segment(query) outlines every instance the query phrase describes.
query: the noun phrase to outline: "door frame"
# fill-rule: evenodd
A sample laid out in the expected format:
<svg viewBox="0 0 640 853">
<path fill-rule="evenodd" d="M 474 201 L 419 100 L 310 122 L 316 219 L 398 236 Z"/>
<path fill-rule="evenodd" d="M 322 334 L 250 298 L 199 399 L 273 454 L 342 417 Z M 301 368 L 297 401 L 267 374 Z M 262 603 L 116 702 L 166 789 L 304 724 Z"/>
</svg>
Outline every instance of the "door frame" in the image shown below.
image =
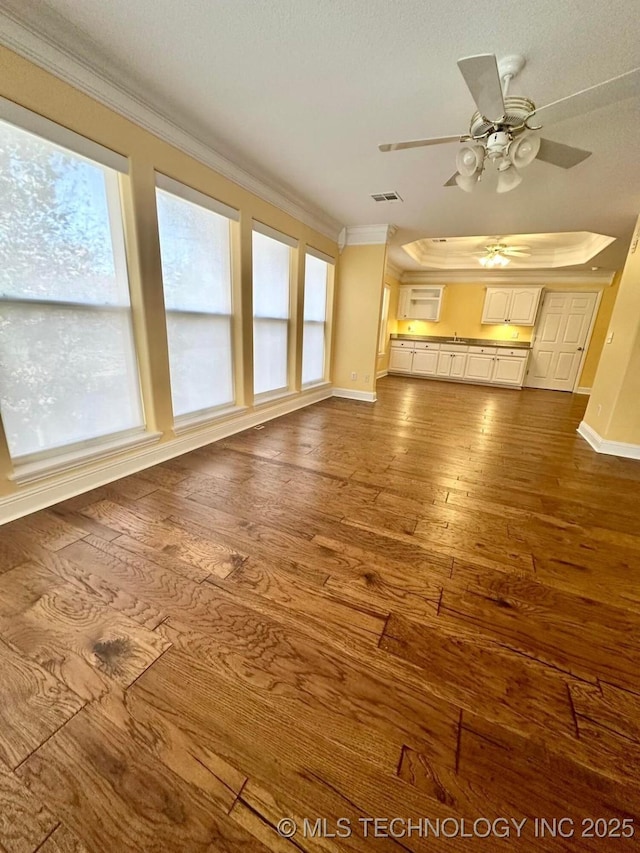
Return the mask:
<svg viewBox="0 0 640 853">
<path fill-rule="evenodd" d="M 557 293 L 584 294 L 596 294 L 596 299 L 588 329 L 583 352 L 579 363 L 574 386 L 571 393 L 590 394 L 591 389 L 582 389 L 578 384 L 580 380 L 590 345 L 603 294 L 604 288 L 594 289 L 582 289 L 555 287 L 550 288 L 545 287 L 542 296 L 537 315 L 531 342 L 531 348 L 532 350 L 536 339 L 539 323 L 541 318 L 544 305 L 544 301 L 549 294 Z M 527 387 L 526 384 L 522 387 Z"/>
</svg>

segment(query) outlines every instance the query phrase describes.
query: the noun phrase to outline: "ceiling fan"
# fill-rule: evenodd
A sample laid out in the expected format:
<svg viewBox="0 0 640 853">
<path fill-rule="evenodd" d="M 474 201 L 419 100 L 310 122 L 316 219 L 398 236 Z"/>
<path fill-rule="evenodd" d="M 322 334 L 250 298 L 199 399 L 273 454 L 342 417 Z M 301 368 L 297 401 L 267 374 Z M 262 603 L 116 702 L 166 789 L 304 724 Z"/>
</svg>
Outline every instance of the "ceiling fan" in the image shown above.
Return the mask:
<svg viewBox="0 0 640 853">
<path fill-rule="evenodd" d="M 484 251 L 472 253 L 474 257 L 478 257 L 479 262 L 482 266 L 490 268 L 507 266 L 512 258 L 522 258 L 530 256 L 529 246 L 510 246 L 501 242 L 495 242 L 485 246 Z"/>
<path fill-rule="evenodd" d="M 461 58 L 457 63 L 478 109 L 471 118 L 469 134 L 438 137 L 395 143 L 381 144 L 378 149 L 383 152 L 455 142 L 467 143 L 458 150 L 456 158 L 457 171 L 443 186 L 458 186 L 466 192 L 472 192 L 481 178 L 487 161 L 493 162 L 498 174 L 497 193 L 511 191 L 523 181 L 518 169 L 529 165 L 535 158 L 566 169 L 572 168 L 590 156 L 591 152 L 540 137 L 536 131 L 547 126 L 638 94 L 640 90 L 640 67 L 609 80 L 538 108 L 530 98 L 509 96 L 509 85 L 525 65 L 524 57 L 517 55 L 509 56 L 498 62 L 493 53 Z"/>
</svg>

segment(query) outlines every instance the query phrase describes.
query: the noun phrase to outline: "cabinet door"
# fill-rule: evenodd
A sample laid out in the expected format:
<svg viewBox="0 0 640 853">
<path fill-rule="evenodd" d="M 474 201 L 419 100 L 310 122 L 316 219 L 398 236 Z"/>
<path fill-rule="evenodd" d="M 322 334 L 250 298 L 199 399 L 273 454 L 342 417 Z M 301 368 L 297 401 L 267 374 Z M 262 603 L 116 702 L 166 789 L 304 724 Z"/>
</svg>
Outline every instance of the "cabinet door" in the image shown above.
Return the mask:
<svg viewBox="0 0 640 853">
<path fill-rule="evenodd" d="M 409 349 L 404 349 L 393 347 L 392 346 L 390 355 L 389 366 L 389 371 L 406 372 L 411 372 L 413 354 L 413 350 Z"/>
<path fill-rule="evenodd" d="M 454 354 L 450 352 L 440 352 L 438 355 L 437 368 L 436 375 L 441 376 L 450 376 Z"/>
<path fill-rule="evenodd" d="M 490 355 L 474 354 L 469 354 L 467 360 L 464 378 L 478 381 L 487 382 L 491 381 L 494 363 L 494 357 Z"/>
<path fill-rule="evenodd" d="M 496 324 L 505 322 L 509 316 L 508 312 L 510 308 L 513 289 L 509 288 L 500 287 L 498 288 L 487 288 L 484 304 L 482 323 L 489 324 Z"/>
<path fill-rule="evenodd" d="M 437 370 L 438 356 L 438 352 L 434 350 L 421 350 L 415 352 L 412 365 L 412 373 L 424 375 L 435 375 Z"/>
<path fill-rule="evenodd" d="M 411 319 L 409 316 L 410 292 L 410 288 L 401 288 L 399 293 L 398 312 L 398 318 L 403 319 Z"/>
<path fill-rule="evenodd" d="M 451 365 L 450 376 L 458 378 L 462 378 L 464 377 L 467 359 L 467 353 L 462 354 L 454 354 L 454 356 L 451 360 L 452 364 Z"/>
<path fill-rule="evenodd" d="M 492 381 L 496 383 L 501 384 L 521 386 L 524 378 L 527 357 L 505 356 L 497 356 L 496 358 Z"/>
<path fill-rule="evenodd" d="M 541 292 L 541 288 L 514 288 L 512 292 L 512 297 L 507 318 L 510 323 L 521 325 L 534 325 Z"/>
</svg>

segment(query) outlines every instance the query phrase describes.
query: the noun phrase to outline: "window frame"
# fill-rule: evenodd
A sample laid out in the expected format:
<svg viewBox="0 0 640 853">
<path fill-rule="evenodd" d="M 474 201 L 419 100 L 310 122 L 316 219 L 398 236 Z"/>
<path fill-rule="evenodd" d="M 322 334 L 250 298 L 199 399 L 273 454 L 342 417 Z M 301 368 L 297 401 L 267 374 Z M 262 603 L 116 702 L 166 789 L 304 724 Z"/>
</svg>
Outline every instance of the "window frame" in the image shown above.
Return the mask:
<svg viewBox="0 0 640 853">
<path fill-rule="evenodd" d="M 294 305 L 295 289 L 294 272 L 295 268 L 293 252 L 299 250 L 299 243 L 297 239 L 275 229 L 257 220 L 253 220 L 251 233 L 252 243 L 252 348 L 253 352 L 252 379 L 254 391 L 254 403 L 258 404 L 285 396 L 293 392 L 293 384 L 294 380 L 291 361 L 292 353 L 292 335 L 296 314 Z M 253 236 L 255 232 L 283 244 L 289 248 L 287 318 L 256 316 L 254 295 L 255 291 L 255 260 L 253 256 Z M 286 380 L 285 384 L 276 388 L 255 393 L 255 321 L 286 324 Z"/>
<path fill-rule="evenodd" d="M 168 309 L 164 297 L 164 280 L 163 284 L 163 296 L 165 320 L 165 327 L 167 331 L 167 350 L 169 361 L 170 392 L 173 411 L 173 388 L 170 367 L 170 349 L 168 337 L 168 316 L 186 315 L 227 319 L 229 324 L 232 395 L 231 401 L 187 412 L 177 415 L 173 412 L 174 431 L 178 433 L 193 427 L 206 425 L 243 408 L 238 405 L 238 396 L 235 333 L 237 320 L 233 257 L 234 231 L 240 221 L 240 211 L 216 199 L 166 175 L 156 171 L 155 176 L 156 198 L 159 190 L 187 202 L 203 208 L 228 220 L 229 234 L 229 276 L 230 314 L 192 309 Z M 158 240 L 161 248 L 161 239 L 159 221 L 158 217 Z"/>
<path fill-rule="evenodd" d="M 148 431 L 138 349 L 134 326 L 132 292 L 127 260 L 121 180 L 129 173 L 129 162 L 126 157 L 17 104 L 0 96 L 0 121 L 37 137 L 66 154 L 87 162 L 103 172 L 109 231 L 113 255 L 114 275 L 128 296 L 126 304 L 107 304 L 40 298 L 0 297 L 0 305 L 17 305 L 96 313 L 121 314 L 127 318 L 126 329 L 128 348 L 123 354 L 130 370 L 130 379 L 135 386 L 141 422 L 135 426 L 26 453 L 11 453 L 1 412 L 2 427 L 0 431 L 13 471 L 8 478 L 19 484 L 30 482 L 88 461 L 117 453 L 121 449 L 156 442 L 161 434 Z"/>
<path fill-rule="evenodd" d="M 332 291 L 333 276 L 335 275 L 335 259 L 328 255 L 310 246 L 305 246 L 305 273 L 302 312 L 302 347 L 301 378 L 304 360 L 305 326 L 322 326 L 324 347 L 323 356 L 323 366 L 321 378 L 307 381 L 301 381 L 301 388 L 305 390 L 327 383 L 328 379 L 330 360 L 330 342 L 329 338 L 331 329 L 332 301 L 333 296 Z M 325 288 L 325 309 L 323 321 L 304 319 L 304 311 L 306 295 L 306 256 L 311 256 L 327 264 Z"/>
<path fill-rule="evenodd" d="M 387 353 L 389 341 L 388 330 L 389 313 L 391 294 L 391 285 L 384 283 L 381 305 L 381 310 L 378 343 L 378 357 L 384 357 Z"/>
</svg>

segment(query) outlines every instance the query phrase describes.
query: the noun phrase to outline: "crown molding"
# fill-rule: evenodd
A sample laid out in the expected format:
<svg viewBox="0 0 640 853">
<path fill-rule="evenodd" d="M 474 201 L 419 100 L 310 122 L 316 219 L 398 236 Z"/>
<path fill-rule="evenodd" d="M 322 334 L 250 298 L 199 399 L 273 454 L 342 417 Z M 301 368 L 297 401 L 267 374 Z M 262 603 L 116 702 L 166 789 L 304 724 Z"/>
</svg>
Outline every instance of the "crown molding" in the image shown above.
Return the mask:
<svg viewBox="0 0 640 853">
<path fill-rule="evenodd" d="M 386 245 L 397 230 L 396 226 L 385 224 L 377 225 L 345 226 L 340 233 L 338 243 L 341 251 L 345 246 L 368 245 Z"/>
<path fill-rule="evenodd" d="M 520 285 L 533 284 L 542 286 L 563 285 L 577 285 L 608 286 L 612 284 L 616 271 L 600 270 L 552 270 L 516 270 L 499 273 L 481 270 L 433 271 L 408 271 L 403 273 L 400 280 L 402 284 L 442 284 L 469 283 L 482 285 L 489 284 Z"/>
<path fill-rule="evenodd" d="M 253 174 L 218 152 L 212 147 L 181 128 L 170 119 L 115 79 L 108 77 L 84 58 L 79 58 L 31 22 L 27 23 L 14 14 L 0 10 L 0 44 L 15 52 L 126 118 L 262 199 L 333 240 L 337 240 L 341 224 L 326 213 L 266 177 Z M 46 26 L 46 21 L 42 21 L 40 26 Z"/>
</svg>

